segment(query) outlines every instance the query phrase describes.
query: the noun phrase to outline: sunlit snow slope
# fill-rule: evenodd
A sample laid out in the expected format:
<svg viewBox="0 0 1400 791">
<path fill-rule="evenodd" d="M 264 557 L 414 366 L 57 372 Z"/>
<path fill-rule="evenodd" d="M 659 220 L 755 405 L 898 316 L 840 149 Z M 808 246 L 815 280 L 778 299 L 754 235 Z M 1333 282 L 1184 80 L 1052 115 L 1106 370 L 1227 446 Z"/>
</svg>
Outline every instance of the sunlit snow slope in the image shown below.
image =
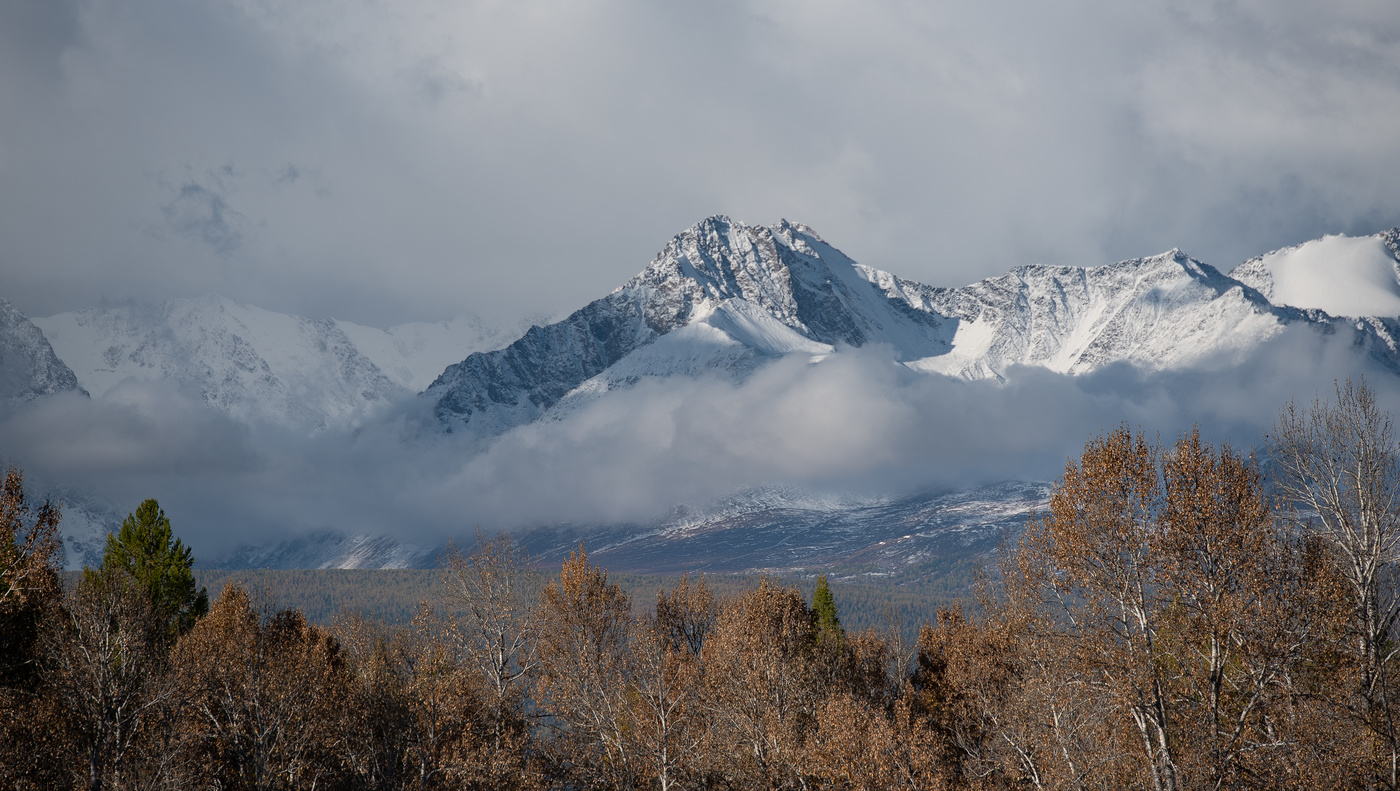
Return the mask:
<svg viewBox="0 0 1400 791">
<path fill-rule="evenodd" d="M 1256 289 L 1275 304 L 1324 311 L 1335 316 L 1362 317 L 1400 317 L 1400 241 L 1400 231 L 1363 237 L 1331 235 L 1296 246 L 1272 252 L 1243 263 L 1230 273 L 1232 277 Z"/>
</svg>

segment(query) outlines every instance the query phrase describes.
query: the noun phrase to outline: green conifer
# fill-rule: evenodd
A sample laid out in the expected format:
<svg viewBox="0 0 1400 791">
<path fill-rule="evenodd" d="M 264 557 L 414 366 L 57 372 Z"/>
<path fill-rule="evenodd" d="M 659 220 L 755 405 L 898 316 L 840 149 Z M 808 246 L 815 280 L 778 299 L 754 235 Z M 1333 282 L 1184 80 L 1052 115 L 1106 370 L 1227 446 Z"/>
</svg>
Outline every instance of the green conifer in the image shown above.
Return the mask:
<svg viewBox="0 0 1400 791">
<path fill-rule="evenodd" d="M 174 537 L 169 519 L 154 499 L 147 499 L 124 520 L 119 532 L 108 536 L 102 566 L 103 570 L 120 570 L 131 576 L 146 591 L 152 602 L 168 623 L 169 636 L 172 640 L 188 631 L 197 619 L 209 611 L 207 590 L 197 587 L 192 570 L 191 550 Z"/>
<path fill-rule="evenodd" d="M 836 604 L 825 575 L 819 575 L 813 598 L 812 608 L 817 620 L 818 634 L 840 639 L 845 635 L 839 620 Z"/>
</svg>

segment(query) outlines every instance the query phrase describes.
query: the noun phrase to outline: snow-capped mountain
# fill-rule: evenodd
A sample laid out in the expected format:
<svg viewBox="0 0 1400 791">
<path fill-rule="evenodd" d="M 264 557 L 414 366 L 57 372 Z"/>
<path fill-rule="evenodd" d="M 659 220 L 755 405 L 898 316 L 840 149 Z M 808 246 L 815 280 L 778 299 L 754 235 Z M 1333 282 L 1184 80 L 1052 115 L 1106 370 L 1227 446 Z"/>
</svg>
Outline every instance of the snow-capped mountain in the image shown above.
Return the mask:
<svg viewBox="0 0 1400 791">
<path fill-rule="evenodd" d="M 806 227 L 784 221 L 772 227 L 751 226 L 714 216 L 676 236 L 648 267 L 617 290 L 553 325 L 532 327 L 521 339 L 502 350 L 475 354 L 446 370 L 424 393 L 434 401 L 436 414 L 447 426 L 491 435 L 536 418 L 584 383 L 665 336 L 676 334 L 668 343 L 625 365 L 622 378 L 751 366 L 757 358 L 793 353 L 826 354 L 839 345 L 890 344 L 901 358 L 910 361 L 949 351 L 957 324 L 921 305 L 922 287 L 854 263 Z M 591 383 L 594 390 L 610 387 L 602 381 Z"/>
<path fill-rule="evenodd" d="M 1331 236 L 1250 259 L 1227 275 L 1178 251 L 1094 267 L 1026 266 L 959 288 L 928 286 L 858 264 L 804 226 L 784 221 L 766 228 L 713 216 L 677 235 L 638 276 L 559 322 L 537 324 L 521 334 L 468 319 L 379 330 L 333 319 L 309 320 L 213 298 L 93 309 L 30 321 L 0 302 L 0 398 L 15 404 L 82 387 L 98 398 L 126 379 L 170 381 L 238 420 L 304 429 L 360 426 L 390 404 L 422 391 L 445 430 L 489 437 L 541 418 L 563 420 L 594 401 L 649 377 L 681 379 L 710 373 L 740 379 L 775 359 L 795 356 L 817 366 L 846 347 L 880 345 L 911 372 L 973 380 L 1005 380 L 1021 365 L 1078 376 L 1118 362 L 1153 369 L 1232 366 L 1292 326 L 1336 337 L 1400 375 L 1400 229 L 1368 237 Z M 582 538 L 620 568 L 663 570 L 676 564 L 729 570 L 870 563 L 889 570 L 926 556 L 985 551 L 999 531 L 1018 523 L 1045 493 L 1040 484 L 1007 484 L 971 493 L 921 494 L 894 500 L 830 500 L 819 493 L 763 488 L 653 524 L 555 527 L 532 533 L 531 547 L 547 557 Z M 245 547 L 219 562 L 222 566 L 367 567 L 431 564 L 433 548 L 400 544 L 392 537 L 316 533 L 267 547 Z M 114 514 L 79 497 L 64 530 L 69 566 L 92 562 Z"/>
<path fill-rule="evenodd" d="M 559 323 L 534 328 L 505 349 L 474 354 L 447 369 L 425 392 L 446 429 L 496 434 L 549 412 L 568 413 L 611 389 L 629 386 L 645 376 L 693 375 L 716 369 L 742 375 L 771 357 L 797 353 L 819 359 L 842 345 L 885 344 L 909 369 L 969 379 L 1002 378 L 1011 366 L 1037 366 L 1078 375 L 1120 361 L 1154 369 L 1183 367 L 1209 360 L 1236 361 L 1292 323 L 1330 333 L 1340 325 L 1327 310 L 1360 305 L 1400 317 L 1400 280 L 1396 273 L 1396 232 L 1358 239 L 1333 237 L 1249 262 L 1235 279 L 1178 251 L 1096 267 L 1027 266 L 960 288 L 930 287 L 855 263 L 806 226 L 783 221 L 769 228 L 714 216 L 677 235 L 637 277 Z M 1396 371 L 1400 323 L 1392 318 L 1355 323 L 1359 343 Z M 1334 267 L 1354 274 L 1332 292 L 1358 295 L 1349 303 L 1308 301 L 1311 280 L 1329 278 Z M 1271 275 L 1292 302 L 1274 305 Z"/>
<path fill-rule="evenodd" d="M 469 318 L 443 323 L 416 323 L 383 330 L 332 319 L 312 319 L 277 313 L 214 296 L 148 305 L 132 304 L 71 312 L 35 320 L 62 359 L 75 369 L 78 381 L 97 397 L 126 379 L 169 381 L 195 394 L 207 404 L 243 421 L 309 429 L 358 424 L 382 406 L 421 390 L 449 361 L 508 340 L 501 332 Z"/>
<path fill-rule="evenodd" d="M 37 326 L 7 300 L 0 298 L 0 412 L 6 412 L 15 407 L 49 395 L 67 391 L 83 392 L 76 375 L 56 354 L 49 341 Z"/>
</svg>

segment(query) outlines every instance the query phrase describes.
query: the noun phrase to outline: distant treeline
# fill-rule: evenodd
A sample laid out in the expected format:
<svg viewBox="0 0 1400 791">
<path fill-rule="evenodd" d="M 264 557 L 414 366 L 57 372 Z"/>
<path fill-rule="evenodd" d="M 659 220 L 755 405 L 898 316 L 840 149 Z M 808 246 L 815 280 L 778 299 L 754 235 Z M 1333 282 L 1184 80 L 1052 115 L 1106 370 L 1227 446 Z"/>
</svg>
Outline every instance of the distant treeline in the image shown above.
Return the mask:
<svg viewBox="0 0 1400 791">
<path fill-rule="evenodd" d="M 375 570 L 193 570 L 198 581 L 215 599 L 227 584 L 236 584 L 272 608 L 298 609 L 310 623 L 326 626 L 353 612 L 391 624 L 407 624 L 417 615 L 420 603 L 441 607 L 447 594 L 444 570 L 391 569 Z M 855 631 L 884 630 L 897 624 L 907 640 L 916 639 L 920 624 L 933 619 L 940 608 L 968 606 L 978 575 L 993 559 L 986 557 L 963 558 L 934 568 L 926 566 L 895 576 L 854 576 L 830 579 L 842 622 Z M 814 572 L 783 575 L 737 574 L 689 575 L 693 583 L 703 578 L 715 596 L 732 596 L 758 586 L 765 577 L 774 583 L 795 588 L 810 602 L 819 575 Z M 651 609 L 659 591 L 672 589 L 681 582 L 681 576 L 610 574 L 608 578 L 621 586 L 641 608 Z M 75 583 L 80 575 L 69 573 L 65 577 Z"/>
<path fill-rule="evenodd" d="M 1153 789 L 1397 789 L 1400 785 L 1396 557 L 1400 544 L 1400 444 L 1368 389 L 1346 384 L 1332 401 L 1284 411 L 1270 437 L 1271 489 L 1251 455 L 1212 445 L 1193 431 L 1164 447 L 1125 427 L 1091 439 L 1057 482 L 1047 510 L 1016 537 L 971 601 L 943 608 L 910 639 L 881 623 L 891 603 L 918 615 L 934 601 L 930 590 L 766 578 L 623 579 L 595 566 L 581 549 L 556 571 L 534 569 L 510 535 L 482 536 L 468 553 L 451 553 L 442 572 L 242 572 L 202 578 L 218 590 L 212 605 L 190 575 L 188 556 L 150 500 L 110 542 L 102 565 L 63 589 L 55 567 L 57 512 L 25 505 L 18 473 L 6 475 L 0 539 L 0 786 L 21 788 L 418 789 Z"/>
</svg>

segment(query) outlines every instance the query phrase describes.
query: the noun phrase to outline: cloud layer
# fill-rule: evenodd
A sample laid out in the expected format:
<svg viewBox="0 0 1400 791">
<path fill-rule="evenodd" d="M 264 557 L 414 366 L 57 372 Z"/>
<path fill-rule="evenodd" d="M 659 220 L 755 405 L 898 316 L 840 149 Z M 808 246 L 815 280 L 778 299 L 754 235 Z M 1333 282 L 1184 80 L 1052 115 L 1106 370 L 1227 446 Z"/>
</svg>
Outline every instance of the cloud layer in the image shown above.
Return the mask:
<svg viewBox="0 0 1400 791">
<path fill-rule="evenodd" d="M 162 298 L 212 293 L 298 315 L 334 316 L 379 326 L 476 310 L 505 317 L 568 310 L 601 295 L 640 269 L 674 232 L 718 211 L 752 222 L 800 219 L 862 262 L 938 285 L 957 285 L 1030 262 L 1090 265 L 1179 247 L 1225 270 L 1250 255 L 1331 232 L 1373 232 L 1400 220 L 1400 10 L 1381 0 L 1099 3 L 728 0 L 697 5 L 615 0 L 569 4 L 553 0 L 365 3 L 295 0 L 14 0 L 0 5 L 0 265 L 6 295 L 33 316 L 129 297 Z"/>
<path fill-rule="evenodd" d="M 615 524 L 664 518 L 678 503 L 697 507 L 747 487 L 784 484 L 823 494 L 885 497 L 1018 478 L 1050 481 L 1090 436 L 1124 423 L 1170 439 L 1198 423 L 1208 439 L 1258 448 L 1285 401 L 1330 394 L 1333 380 L 1365 372 L 1385 408 L 1400 415 L 1400 379 L 1359 357 L 1345 327 L 1330 337 L 1297 327 L 1266 343 L 1245 364 L 1209 363 L 1188 371 L 1150 372 L 1121 363 L 1078 378 L 1031 368 L 1013 370 L 1006 383 L 971 382 L 911 373 L 880 348 L 843 351 L 816 365 L 795 357 L 769 364 L 741 383 L 720 378 L 642 380 L 634 389 L 614 392 L 563 420 L 541 420 L 488 442 L 424 431 L 427 404 L 414 400 L 357 431 L 304 436 L 240 426 L 173 389 L 130 383 L 92 401 L 78 397 L 50 399 L 0 423 L 0 446 L 39 479 L 97 493 L 124 510 L 153 495 L 180 524 L 181 534 L 207 558 L 244 543 L 261 543 L 319 529 L 391 534 L 415 542 L 469 536 L 474 528 L 517 529 L 553 524 Z"/>
</svg>

